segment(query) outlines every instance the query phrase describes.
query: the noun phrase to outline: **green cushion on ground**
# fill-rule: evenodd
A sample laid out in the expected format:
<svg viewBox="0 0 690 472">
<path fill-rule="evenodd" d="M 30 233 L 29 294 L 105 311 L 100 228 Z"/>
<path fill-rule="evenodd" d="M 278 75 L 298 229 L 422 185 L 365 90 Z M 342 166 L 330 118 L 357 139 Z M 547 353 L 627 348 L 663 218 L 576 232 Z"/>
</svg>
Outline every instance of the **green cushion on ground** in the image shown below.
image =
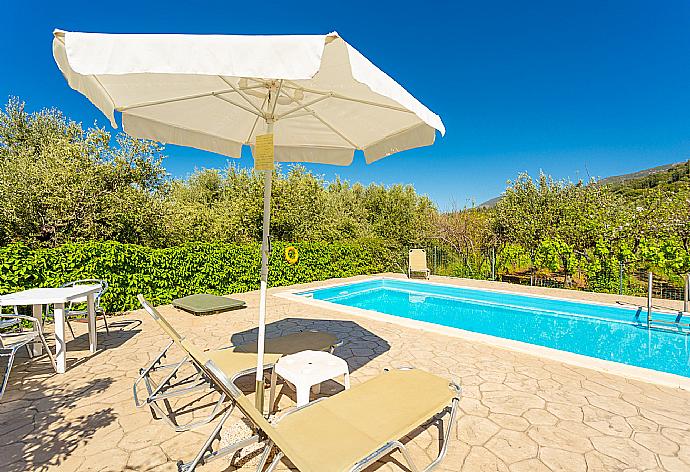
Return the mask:
<svg viewBox="0 0 690 472">
<path fill-rule="evenodd" d="M 173 300 L 172 305 L 176 308 L 184 310 L 196 315 L 205 315 L 243 308 L 247 305 L 245 302 L 240 300 L 209 294 L 196 294 Z"/>
</svg>

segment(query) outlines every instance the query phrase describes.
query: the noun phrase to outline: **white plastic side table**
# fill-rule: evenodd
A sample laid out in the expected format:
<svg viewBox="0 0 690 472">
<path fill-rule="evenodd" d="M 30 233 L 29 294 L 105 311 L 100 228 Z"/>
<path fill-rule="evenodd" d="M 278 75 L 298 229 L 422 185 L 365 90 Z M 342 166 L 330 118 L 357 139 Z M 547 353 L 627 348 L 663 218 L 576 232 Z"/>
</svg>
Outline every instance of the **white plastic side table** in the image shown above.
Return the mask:
<svg viewBox="0 0 690 472">
<path fill-rule="evenodd" d="M 302 406 L 309 403 L 310 391 L 312 386 L 319 386 L 323 382 L 343 375 L 345 390 L 350 388 L 349 368 L 345 360 L 326 352 L 307 350 L 294 354 L 281 357 L 274 367 L 274 374 L 280 376 L 295 386 L 297 397 L 297 406 Z M 275 393 L 275 377 L 271 386 L 271 406 L 273 405 Z"/>
</svg>

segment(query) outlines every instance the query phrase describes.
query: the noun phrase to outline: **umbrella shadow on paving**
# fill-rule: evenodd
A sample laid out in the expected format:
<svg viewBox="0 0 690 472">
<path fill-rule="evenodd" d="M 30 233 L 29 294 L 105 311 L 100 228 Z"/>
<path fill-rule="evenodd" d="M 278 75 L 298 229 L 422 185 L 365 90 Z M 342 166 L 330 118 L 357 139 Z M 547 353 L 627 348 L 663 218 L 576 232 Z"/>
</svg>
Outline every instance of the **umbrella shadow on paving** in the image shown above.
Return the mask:
<svg viewBox="0 0 690 472">
<path fill-rule="evenodd" d="M 340 345 L 334 350 L 333 354 L 346 360 L 351 374 L 367 364 L 380 355 L 390 350 L 390 345 L 387 341 L 353 321 L 341 320 L 297 318 L 286 318 L 266 325 L 266 339 L 303 331 L 314 330 L 331 333 L 336 336 Z M 258 334 L 258 327 L 233 334 L 230 342 L 235 345 L 256 341 Z M 329 396 L 344 390 L 344 385 L 334 380 L 330 380 L 322 383 L 320 396 Z M 296 400 L 295 392 L 291 389 L 279 388 L 277 399 L 278 405 L 282 396 L 288 396 L 294 404 Z M 238 379 L 238 385 L 243 388 L 242 379 Z M 247 388 L 252 388 L 251 382 L 246 381 Z"/>
<path fill-rule="evenodd" d="M 312 330 L 331 333 L 343 344 L 335 349 L 334 354 L 346 360 L 351 374 L 390 349 L 390 343 L 353 321 L 339 320 L 296 318 L 292 317 L 280 320 L 266 325 L 266 337 L 271 338 L 303 331 Z M 175 422 L 180 421 L 191 416 L 197 418 L 204 416 L 218 399 L 218 393 L 211 389 L 205 393 L 165 400 L 165 411 L 169 418 Z M 258 336 L 258 327 L 233 334 L 230 340 L 232 346 L 255 342 Z M 333 380 L 322 383 L 321 395 L 329 396 L 342 391 L 345 387 L 340 383 Z M 253 392 L 254 386 L 253 374 L 237 379 L 237 386 L 246 392 Z M 195 371 L 189 367 L 181 370 L 178 387 L 183 386 L 193 375 Z M 293 403 L 297 401 L 294 392 L 290 389 L 280 388 L 277 400 L 286 395 Z M 154 410 L 154 416 L 158 417 Z"/>
<path fill-rule="evenodd" d="M 29 470 L 41 470 L 51 467 L 60 468 L 76 449 L 91 441 L 96 432 L 115 423 L 117 417 L 112 407 L 102 405 L 92 408 L 82 400 L 104 393 L 113 383 L 113 379 L 109 377 L 104 378 L 82 379 L 53 386 L 47 386 L 44 380 L 55 375 L 46 355 L 27 363 L 21 363 L 12 370 L 11 384 L 0 406 L 0 440 L 3 446 L 0 450 L 0 460 L 3 472 L 17 472 Z M 84 412 L 74 413 L 75 407 L 85 407 Z"/>
<path fill-rule="evenodd" d="M 351 374 L 385 352 L 389 351 L 391 346 L 387 341 L 353 321 L 343 320 L 296 318 L 289 317 L 266 325 L 266 337 L 271 338 L 298 332 L 312 330 L 331 333 L 343 344 L 335 349 L 334 354 L 346 360 Z M 231 335 L 231 344 L 236 345 L 257 341 L 258 334 L 258 327 Z"/>
</svg>

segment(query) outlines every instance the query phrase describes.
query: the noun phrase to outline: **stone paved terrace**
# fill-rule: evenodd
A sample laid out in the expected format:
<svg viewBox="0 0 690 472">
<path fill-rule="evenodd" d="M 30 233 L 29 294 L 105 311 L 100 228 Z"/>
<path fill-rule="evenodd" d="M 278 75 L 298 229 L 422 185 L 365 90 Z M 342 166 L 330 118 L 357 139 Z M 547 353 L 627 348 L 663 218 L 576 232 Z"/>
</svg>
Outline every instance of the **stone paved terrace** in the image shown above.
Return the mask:
<svg viewBox="0 0 690 472">
<path fill-rule="evenodd" d="M 269 296 L 269 336 L 305 328 L 331 330 L 347 343 L 335 352 L 349 361 L 353 384 L 371 378 L 386 367 L 412 365 L 461 382 L 464 391 L 459 419 L 447 456 L 439 470 L 535 472 L 546 471 L 689 471 L 690 463 L 690 392 L 637 381 L 489 345 L 322 309 L 273 296 Z M 154 419 L 147 408 L 135 409 L 130 388 L 139 368 L 149 362 L 168 340 L 144 312 L 138 311 L 111 320 L 112 325 L 125 325 L 124 320 L 141 320 L 141 324 L 114 330 L 110 336 L 99 330 L 99 353 L 89 356 L 84 325 L 78 326 L 77 339 L 69 342 L 69 372 L 61 376 L 52 374 L 45 359 L 29 362 L 22 358 L 13 373 L 9 390 L 0 406 L 0 470 L 8 472 L 47 470 L 74 471 L 175 471 L 177 459 L 189 460 L 197 451 L 212 426 L 206 426 L 190 432 L 176 433 L 163 421 Z M 236 295 L 248 302 L 248 309 L 200 318 L 166 307 L 162 308 L 178 328 L 203 347 L 217 347 L 238 342 L 253 338 L 258 309 L 258 292 Z M 418 431 L 409 443 L 414 457 L 420 464 L 436 453 L 435 431 Z M 608 301 L 616 297 L 478 282 L 444 279 L 448 283 L 471 284 Z M 186 398 L 172 406 L 183 414 L 201 418 L 216 394 Z M 253 470 L 257 451 L 236 458 L 235 465 L 223 458 L 198 470 L 205 471 Z M 373 466 L 371 470 L 401 470 L 395 456 Z M 225 436 L 241 433 L 241 421 L 231 422 Z M 333 393 L 342 387 L 332 382 L 321 393 Z M 290 394 L 281 396 L 281 408 L 291 405 Z"/>
</svg>

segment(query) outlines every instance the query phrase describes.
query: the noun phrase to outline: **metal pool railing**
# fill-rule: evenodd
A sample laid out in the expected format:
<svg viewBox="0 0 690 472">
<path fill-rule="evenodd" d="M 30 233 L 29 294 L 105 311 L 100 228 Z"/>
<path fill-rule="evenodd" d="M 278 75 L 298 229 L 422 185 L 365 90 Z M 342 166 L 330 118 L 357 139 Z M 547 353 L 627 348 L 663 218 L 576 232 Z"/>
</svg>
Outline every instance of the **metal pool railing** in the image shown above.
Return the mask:
<svg viewBox="0 0 690 472">
<path fill-rule="evenodd" d="M 676 329 L 674 330 L 690 328 L 690 324 L 687 319 L 690 315 L 690 274 L 686 274 L 683 278 L 684 279 L 683 298 L 683 307 L 682 311 L 678 312 L 672 309 L 661 307 L 655 307 L 653 304 L 653 295 L 654 279 L 653 272 L 649 271 L 648 276 L 647 307 L 647 328 Z M 672 319 L 668 319 L 654 318 L 654 311 L 668 315 L 676 316 Z"/>
</svg>

